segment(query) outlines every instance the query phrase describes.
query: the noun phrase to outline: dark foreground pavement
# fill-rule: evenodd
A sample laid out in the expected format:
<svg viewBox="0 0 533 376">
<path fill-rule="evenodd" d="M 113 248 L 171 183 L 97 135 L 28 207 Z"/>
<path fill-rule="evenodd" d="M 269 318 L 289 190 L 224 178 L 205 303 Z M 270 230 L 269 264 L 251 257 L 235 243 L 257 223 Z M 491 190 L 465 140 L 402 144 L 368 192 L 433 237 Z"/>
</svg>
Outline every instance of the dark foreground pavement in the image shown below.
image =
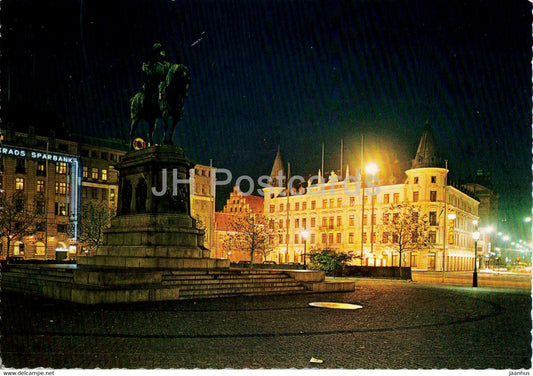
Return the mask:
<svg viewBox="0 0 533 376">
<path fill-rule="evenodd" d="M 309 294 L 263 297 L 242 297 L 161 303 L 90 307 L 4 294 L 2 298 L 2 331 L 1 354 L 4 367 L 91 368 L 277 368 L 418 369 L 471 369 L 531 369 L 531 293 L 529 289 L 504 289 L 422 285 L 415 282 L 356 279 L 356 291 L 349 293 Z M 344 302 L 363 305 L 359 310 L 338 310 L 310 307 L 308 303 L 318 301 Z M 311 356 L 323 360 L 322 364 L 310 363 Z"/>
</svg>

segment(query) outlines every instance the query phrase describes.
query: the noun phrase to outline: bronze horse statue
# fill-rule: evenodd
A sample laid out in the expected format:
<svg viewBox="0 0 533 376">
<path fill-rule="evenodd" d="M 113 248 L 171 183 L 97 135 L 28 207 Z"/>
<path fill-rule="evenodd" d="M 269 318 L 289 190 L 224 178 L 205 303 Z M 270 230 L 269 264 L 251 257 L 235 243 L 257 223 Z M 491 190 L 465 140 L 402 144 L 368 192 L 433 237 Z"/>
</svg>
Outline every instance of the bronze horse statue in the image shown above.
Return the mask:
<svg viewBox="0 0 533 376">
<path fill-rule="evenodd" d="M 149 124 L 148 139 L 149 146 L 153 145 L 153 135 L 158 118 L 162 120 L 164 127 L 164 131 L 163 144 L 173 144 L 172 137 L 177 123 L 181 120 L 183 111 L 185 98 L 188 96 L 188 90 L 190 82 L 190 73 L 187 66 L 180 64 L 172 64 L 169 69 L 163 81 L 159 85 L 157 94 L 152 98 L 146 96 L 144 92 L 138 92 L 130 100 L 131 117 L 130 138 L 130 144 L 133 148 L 133 142 L 136 130 L 140 120 L 144 120 Z"/>
</svg>

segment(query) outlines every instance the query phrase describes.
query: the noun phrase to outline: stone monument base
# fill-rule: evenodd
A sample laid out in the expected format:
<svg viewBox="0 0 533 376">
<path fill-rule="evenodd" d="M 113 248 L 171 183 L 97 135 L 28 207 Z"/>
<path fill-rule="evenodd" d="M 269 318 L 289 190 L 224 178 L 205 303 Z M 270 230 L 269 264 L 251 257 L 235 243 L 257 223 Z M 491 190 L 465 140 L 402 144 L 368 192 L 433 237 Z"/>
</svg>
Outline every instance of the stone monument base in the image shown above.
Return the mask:
<svg viewBox="0 0 533 376">
<path fill-rule="evenodd" d="M 169 269 L 198 269 L 229 268 L 229 259 L 210 259 L 210 251 L 203 246 L 203 232 L 195 227 L 195 220 L 186 214 L 172 213 L 146 214 L 124 215 L 113 218 L 111 226 L 104 234 L 104 245 L 99 248 L 97 256 L 83 257 L 78 260 L 78 265 L 113 268 L 146 268 Z"/>
</svg>

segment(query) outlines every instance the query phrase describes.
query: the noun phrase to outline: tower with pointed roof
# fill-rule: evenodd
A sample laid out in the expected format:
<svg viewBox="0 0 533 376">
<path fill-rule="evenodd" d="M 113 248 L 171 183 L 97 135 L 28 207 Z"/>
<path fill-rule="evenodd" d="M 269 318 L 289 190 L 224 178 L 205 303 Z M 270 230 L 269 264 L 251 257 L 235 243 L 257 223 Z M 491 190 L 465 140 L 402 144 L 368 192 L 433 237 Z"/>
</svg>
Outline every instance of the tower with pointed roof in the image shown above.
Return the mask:
<svg viewBox="0 0 533 376">
<path fill-rule="evenodd" d="M 285 170 L 284 166 L 284 162 L 281 153 L 280 147 L 278 144 L 278 149 L 271 172 L 270 177 L 272 180 L 272 185 L 276 187 L 280 187 L 285 186 L 286 180 L 287 179 Z M 284 177 L 281 181 L 280 177 Z"/>
<path fill-rule="evenodd" d="M 412 161 L 412 168 L 406 171 L 407 179 L 405 186 L 406 194 L 406 198 L 409 202 L 421 204 L 438 205 L 445 202 L 445 194 L 447 182 L 448 169 L 442 166 L 442 160 L 439 154 L 439 149 L 431 128 L 430 124 L 426 122 L 415 157 Z"/>
<path fill-rule="evenodd" d="M 420 168 L 437 167 L 439 168 L 442 167 L 442 160 L 439 155 L 438 147 L 436 142 L 432 131 L 429 122 L 426 122 L 424 129 L 417 151 L 415 158 L 412 161 L 412 169 Z"/>
</svg>

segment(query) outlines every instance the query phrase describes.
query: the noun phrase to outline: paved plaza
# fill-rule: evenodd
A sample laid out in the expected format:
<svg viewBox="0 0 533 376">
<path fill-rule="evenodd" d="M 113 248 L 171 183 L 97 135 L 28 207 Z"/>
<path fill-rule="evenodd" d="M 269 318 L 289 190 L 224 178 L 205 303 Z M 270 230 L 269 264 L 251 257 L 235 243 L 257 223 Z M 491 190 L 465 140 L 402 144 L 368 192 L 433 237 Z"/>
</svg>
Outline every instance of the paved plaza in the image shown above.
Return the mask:
<svg viewBox="0 0 533 376">
<path fill-rule="evenodd" d="M 261 297 L 239 297 L 145 304 L 85 306 L 4 294 L 2 298 L 2 361 L 4 367 L 98 368 L 246 368 L 393 369 L 531 369 L 531 290 L 527 288 L 477 287 L 430 284 L 419 282 L 371 279 L 356 279 L 356 291 L 348 293 L 303 294 Z M 362 309 L 344 310 L 310 307 L 309 302 L 340 302 L 361 305 Z M 309 362 L 312 357 L 322 360 L 321 364 Z"/>
</svg>

